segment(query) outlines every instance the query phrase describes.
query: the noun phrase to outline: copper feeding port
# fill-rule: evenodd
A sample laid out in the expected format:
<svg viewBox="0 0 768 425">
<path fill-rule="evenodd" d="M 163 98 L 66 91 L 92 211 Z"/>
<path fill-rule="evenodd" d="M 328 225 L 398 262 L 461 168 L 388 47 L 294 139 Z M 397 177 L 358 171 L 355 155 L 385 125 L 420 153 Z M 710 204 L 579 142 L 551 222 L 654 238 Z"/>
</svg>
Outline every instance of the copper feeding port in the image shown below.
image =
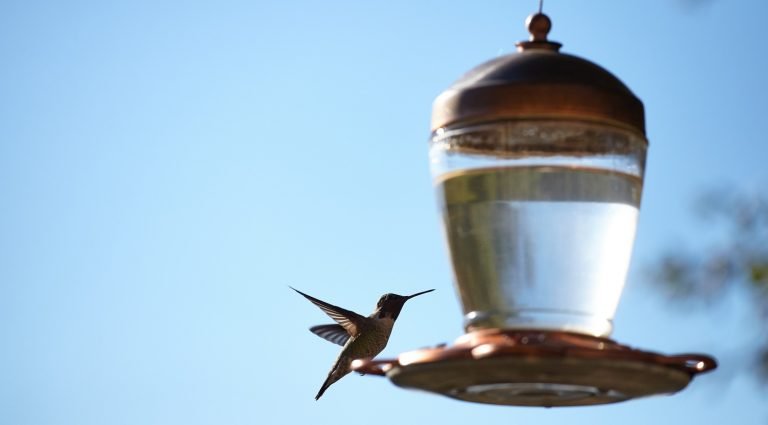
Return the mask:
<svg viewBox="0 0 768 425">
<path fill-rule="evenodd" d="M 452 346 L 429 348 L 403 353 L 395 360 L 355 360 L 352 368 L 359 373 L 387 376 L 396 386 L 433 392 L 464 401 L 502 405 L 556 407 L 594 405 L 612 403 L 659 394 L 671 394 L 684 389 L 695 375 L 713 370 L 717 365 L 713 357 L 697 354 L 685 354 L 670 356 L 634 349 L 606 338 L 556 331 L 486 329 L 465 334 Z"/>
</svg>

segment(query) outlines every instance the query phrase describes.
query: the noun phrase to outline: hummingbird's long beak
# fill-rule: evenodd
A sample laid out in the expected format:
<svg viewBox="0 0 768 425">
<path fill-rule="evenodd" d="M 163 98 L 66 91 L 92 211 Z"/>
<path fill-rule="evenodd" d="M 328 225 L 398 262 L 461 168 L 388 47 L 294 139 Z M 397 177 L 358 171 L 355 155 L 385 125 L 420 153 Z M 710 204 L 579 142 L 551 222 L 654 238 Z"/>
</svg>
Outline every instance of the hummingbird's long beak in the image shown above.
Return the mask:
<svg viewBox="0 0 768 425">
<path fill-rule="evenodd" d="M 423 291 L 406 297 L 406 300 L 417 296 L 420 295 L 434 291 L 436 289 L 432 289 L 424 291 Z"/>
</svg>

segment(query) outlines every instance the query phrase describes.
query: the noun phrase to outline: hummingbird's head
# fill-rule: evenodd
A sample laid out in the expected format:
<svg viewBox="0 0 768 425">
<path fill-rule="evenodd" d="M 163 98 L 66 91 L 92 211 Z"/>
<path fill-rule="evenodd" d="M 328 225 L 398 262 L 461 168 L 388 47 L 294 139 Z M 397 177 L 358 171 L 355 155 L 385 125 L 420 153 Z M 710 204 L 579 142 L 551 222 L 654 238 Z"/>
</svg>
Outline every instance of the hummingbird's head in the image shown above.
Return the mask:
<svg viewBox="0 0 768 425">
<path fill-rule="evenodd" d="M 376 309 L 378 318 L 391 318 L 392 320 L 396 320 L 406 301 L 419 295 L 434 291 L 434 289 L 420 292 L 409 296 L 405 296 L 389 293 L 383 295 L 378 301 Z"/>
</svg>

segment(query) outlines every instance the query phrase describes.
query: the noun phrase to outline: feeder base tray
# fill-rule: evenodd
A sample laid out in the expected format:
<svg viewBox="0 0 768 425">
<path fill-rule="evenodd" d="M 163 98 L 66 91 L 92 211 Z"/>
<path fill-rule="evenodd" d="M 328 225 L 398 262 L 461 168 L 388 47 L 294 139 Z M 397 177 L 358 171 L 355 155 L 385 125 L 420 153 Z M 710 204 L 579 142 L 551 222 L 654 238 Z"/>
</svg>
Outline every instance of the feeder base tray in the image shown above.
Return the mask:
<svg viewBox="0 0 768 425">
<path fill-rule="evenodd" d="M 716 368 L 716 361 L 708 356 L 693 354 L 669 356 L 633 349 L 608 339 L 563 332 L 504 330 L 493 329 L 473 332 L 460 337 L 452 347 L 441 346 L 404 353 L 394 360 L 357 360 L 352 364 L 355 370 L 362 373 L 387 376 L 394 384 L 405 388 L 425 390 L 465 401 L 502 405 L 555 407 L 606 404 L 659 394 L 670 394 L 684 389 L 696 374 Z"/>
</svg>

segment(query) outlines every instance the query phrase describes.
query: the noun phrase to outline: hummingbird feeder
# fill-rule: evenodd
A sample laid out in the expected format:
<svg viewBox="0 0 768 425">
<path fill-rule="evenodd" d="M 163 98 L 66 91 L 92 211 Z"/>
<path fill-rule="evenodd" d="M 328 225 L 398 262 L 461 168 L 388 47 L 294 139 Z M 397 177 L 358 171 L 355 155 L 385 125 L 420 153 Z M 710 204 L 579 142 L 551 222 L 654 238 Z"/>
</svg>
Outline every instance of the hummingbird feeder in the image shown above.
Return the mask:
<svg viewBox="0 0 768 425">
<path fill-rule="evenodd" d="M 640 205 L 647 147 L 643 104 L 616 76 L 588 60 L 559 52 L 561 44 L 547 40 L 551 20 L 540 11 L 526 20 L 531 39 L 517 43 L 518 52 L 488 61 L 471 70 L 436 98 L 433 106 L 430 160 L 452 263 L 456 290 L 463 306 L 465 332 L 454 344 L 404 353 L 394 360 L 357 360 L 353 366 L 362 373 L 386 375 L 395 385 L 438 393 L 461 400 L 492 404 L 553 407 L 603 404 L 683 390 L 696 375 L 716 368 L 715 359 L 705 355 L 686 354 L 670 356 L 634 349 L 611 340 L 612 322 L 628 271 Z"/>
</svg>

